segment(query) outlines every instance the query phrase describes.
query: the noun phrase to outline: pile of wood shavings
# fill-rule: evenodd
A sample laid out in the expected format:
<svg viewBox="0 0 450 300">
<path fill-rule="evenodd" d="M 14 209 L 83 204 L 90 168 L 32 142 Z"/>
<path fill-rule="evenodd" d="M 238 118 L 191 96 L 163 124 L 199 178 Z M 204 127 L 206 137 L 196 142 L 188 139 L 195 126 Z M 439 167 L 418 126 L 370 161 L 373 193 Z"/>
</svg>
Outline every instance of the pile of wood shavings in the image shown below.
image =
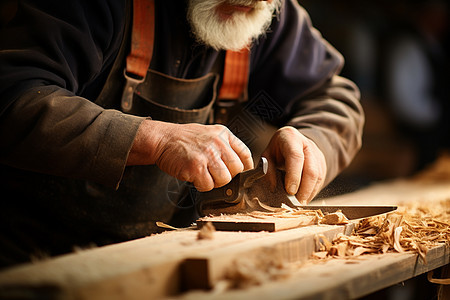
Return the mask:
<svg viewBox="0 0 450 300">
<path fill-rule="evenodd" d="M 259 211 L 255 211 L 244 213 L 239 213 L 230 215 L 226 214 L 222 214 L 217 216 L 212 216 L 200 218 L 200 220 L 208 222 L 212 217 L 215 220 L 240 220 L 247 221 L 251 219 L 257 219 L 264 220 L 278 218 L 282 219 L 293 218 L 304 218 L 303 226 L 322 224 L 331 225 L 342 225 L 350 223 L 345 215 L 340 211 L 333 213 L 325 214 L 320 210 L 308 210 L 300 208 L 291 208 L 286 206 L 281 208 L 277 208 L 276 211 L 267 212 Z"/>
<path fill-rule="evenodd" d="M 418 253 L 422 259 L 426 262 L 426 253 L 431 248 L 443 244 L 450 245 L 450 199 L 427 206 L 417 203 L 406 206 L 396 212 L 385 215 L 373 217 L 361 220 L 356 226 L 354 233 L 350 236 L 340 235 L 332 242 L 328 241 L 324 236 L 318 236 L 318 240 L 321 245 L 321 251 L 314 253 L 313 257 L 321 259 L 329 257 L 337 257 L 346 258 L 357 257 L 364 254 L 380 254 L 392 252 L 402 253 L 407 252 Z"/>
</svg>

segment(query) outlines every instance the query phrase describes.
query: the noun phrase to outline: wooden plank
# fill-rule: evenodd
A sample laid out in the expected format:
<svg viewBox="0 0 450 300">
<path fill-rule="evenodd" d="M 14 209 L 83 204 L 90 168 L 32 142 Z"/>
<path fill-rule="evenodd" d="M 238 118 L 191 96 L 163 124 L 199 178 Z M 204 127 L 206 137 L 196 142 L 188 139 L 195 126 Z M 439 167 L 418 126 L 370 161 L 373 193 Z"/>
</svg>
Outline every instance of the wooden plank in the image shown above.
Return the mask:
<svg viewBox="0 0 450 300">
<path fill-rule="evenodd" d="M 318 245 L 315 237 L 320 234 L 326 236 L 329 240 L 333 240 L 338 234 L 350 234 L 355 224 L 351 223 L 350 224 L 338 226 L 322 225 L 317 225 L 282 231 L 250 243 L 243 243 L 239 245 L 231 245 L 219 248 L 213 251 L 197 253 L 186 258 L 182 265 L 182 280 L 187 290 L 192 289 L 209 289 L 225 278 L 230 270 L 242 259 L 247 263 L 251 262 L 256 265 L 264 263 L 269 257 L 279 263 L 283 263 L 302 262 L 308 260 L 313 252 L 318 250 Z"/>
<path fill-rule="evenodd" d="M 200 253 L 228 253 L 228 258 L 218 259 L 212 269 L 206 268 L 200 270 L 209 283 L 211 274 L 213 280 L 219 278 L 226 262 L 239 255 L 255 253 L 272 248 L 288 259 L 296 261 L 303 259 L 314 249 L 313 236 L 317 234 L 325 234 L 331 237 L 344 230 L 344 226 L 329 226 L 323 225 L 289 231 L 273 232 L 230 232 L 222 231 L 214 232 L 214 240 L 197 240 L 198 230 L 188 230 L 168 232 L 129 242 L 87 250 L 31 264 L 27 264 L 0 272 L 0 298 L 6 298 L 10 295 L 30 295 L 36 297 L 64 299 L 146 299 L 172 296 L 180 293 L 184 287 L 190 287 L 189 283 L 184 283 L 186 273 L 182 273 L 181 265 L 188 258 L 194 258 Z"/>
<path fill-rule="evenodd" d="M 265 216 L 264 218 L 257 218 L 250 215 L 225 215 L 221 216 L 213 216 L 200 219 L 196 221 L 198 227 L 201 228 L 208 222 L 212 223 L 217 230 L 234 231 L 253 231 L 251 232 L 264 231 L 273 232 L 316 224 L 318 220 L 317 216 L 300 216 L 293 218 L 285 218 Z"/>
<path fill-rule="evenodd" d="M 402 205 L 414 202 L 419 202 L 426 203 L 445 200 L 450 198 L 450 180 L 444 181 L 427 182 L 404 179 L 398 179 L 382 182 L 378 182 L 354 192 L 337 196 L 315 200 L 310 203 L 313 205 L 394 205 Z"/>
<path fill-rule="evenodd" d="M 31 296 L 45 298 L 68 299 L 141 299 L 158 298 L 178 294 L 181 286 L 180 277 L 180 263 L 188 256 L 194 253 L 211 251 L 232 244 L 250 243 L 254 240 L 265 238 L 269 233 L 265 232 L 253 232 L 236 234 L 229 232 L 216 232 L 216 237 L 213 241 L 203 240 L 197 240 L 198 231 L 194 230 L 168 232 L 129 242 L 86 250 L 31 264 L 26 264 L 0 272 L 0 299 L 7 298 L 8 295 Z"/>
<path fill-rule="evenodd" d="M 393 253 L 365 256 L 354 259 L 334 259 L 326 261 L 308 261 L 295 272 L 292 276 L 285 280 L 278 280 L 274 282 L 267 282 L 262 285 L 256 286 L 246 289 L 208 292 L 194 291 L 185 294 L 178 299 L 211 299 L 212 295 L 216 299 L 332 299 L 354 299 L 364 296 L 381 289 L 388 287 L 450 263 L 450 246 L 441 245 L 433 248 L 426 255 L 427 263 L 423 262 L 416 254 L 406 253 Z"/>
</svg>

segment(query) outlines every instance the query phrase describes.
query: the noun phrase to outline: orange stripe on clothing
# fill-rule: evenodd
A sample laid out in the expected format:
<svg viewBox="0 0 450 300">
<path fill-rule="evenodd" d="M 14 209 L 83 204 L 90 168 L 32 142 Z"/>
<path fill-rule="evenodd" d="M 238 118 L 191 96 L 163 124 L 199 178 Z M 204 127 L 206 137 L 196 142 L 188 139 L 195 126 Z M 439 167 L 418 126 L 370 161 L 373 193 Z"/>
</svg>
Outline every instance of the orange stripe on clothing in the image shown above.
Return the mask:
<svg viewBox="0 0 450 300">
<path fill-rule="evenodd" d="M 223 79 L 221 88 L 219 92 L 219 99 L 241 99 L 242 97 L 246 97 L 247 85 L 248 83 L 249 65 L 250 58 L 249 60 L 250 49 L 244 49 L 240 51 L 226 51 Z"/>
<path fill-rule="evenodd" d="M 133 0 L 133 19 L 132 36 L 131 49 L 130 53 L 127 57 L 126 63 L 127 61 L 126 70 L 127 72 L 141 77 L 145 77 L 152 58 L 154 39 L 154 0 Z"/>
</svg>

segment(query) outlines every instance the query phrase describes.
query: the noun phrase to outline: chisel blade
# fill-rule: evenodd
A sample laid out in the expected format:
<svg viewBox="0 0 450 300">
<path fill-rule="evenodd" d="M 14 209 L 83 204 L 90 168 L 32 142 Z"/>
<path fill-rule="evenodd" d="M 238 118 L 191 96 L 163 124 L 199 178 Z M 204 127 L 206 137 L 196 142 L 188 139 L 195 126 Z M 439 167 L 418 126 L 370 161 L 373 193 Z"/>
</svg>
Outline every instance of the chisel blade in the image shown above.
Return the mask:
<svg viewBox="0 0 450 300">
<path fill-rule="evenodd" d="M 304 206 L 296 206 L 299 208 L 310 210 L 320 210 L 324 213 L 332 213 L 336 212 L 340 210 L 349 220 L 355 219 L 359 219 L 369 217 L 386 213 L 397 210 L 397 206 L 353 206 L 355 205 L 349 206 L 344 206 L 340 205 L 336 206 L 323 205 L 317 206 L 308 205 Z"/>
</svg>

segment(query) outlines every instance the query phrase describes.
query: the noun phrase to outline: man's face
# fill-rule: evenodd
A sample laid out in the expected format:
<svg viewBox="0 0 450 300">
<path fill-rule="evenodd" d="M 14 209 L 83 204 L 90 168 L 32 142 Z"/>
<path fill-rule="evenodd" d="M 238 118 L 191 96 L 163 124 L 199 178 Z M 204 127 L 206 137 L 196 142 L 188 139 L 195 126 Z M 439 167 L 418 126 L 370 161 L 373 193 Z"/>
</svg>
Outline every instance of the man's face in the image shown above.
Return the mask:
<svg viewBox="0 0 450 300">
<path fill-rule="evenodd" d="M 203 43 L 217 50 L 240 50 L 249 45 L 252 40 L 265 33 L 271 23 L 274 12 L 278 11 L 281 5 L 281 0 L 272 0 L 268 1 L 254 0 L 189 0 L 188 11 L 188 17 L 193 31 L 198 41 Z"/>
</svg>

